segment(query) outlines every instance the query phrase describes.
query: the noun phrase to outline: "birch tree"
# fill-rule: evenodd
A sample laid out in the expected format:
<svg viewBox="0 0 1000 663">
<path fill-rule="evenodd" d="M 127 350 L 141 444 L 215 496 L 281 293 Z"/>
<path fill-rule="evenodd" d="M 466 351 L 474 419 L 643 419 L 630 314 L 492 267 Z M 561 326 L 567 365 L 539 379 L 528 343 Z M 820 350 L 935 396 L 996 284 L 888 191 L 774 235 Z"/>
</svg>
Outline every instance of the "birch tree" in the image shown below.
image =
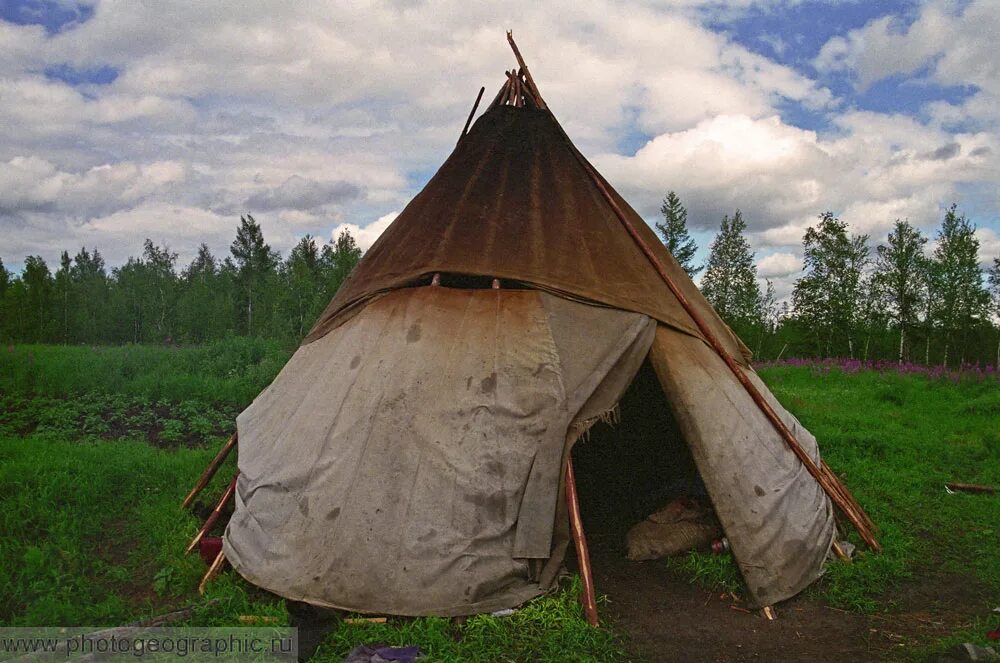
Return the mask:
<svg viewBox="0 0 1000 663">
<path fill-rule="evenodd" d="M 898 362 L 903 363 L 908 329 L 917 323 L 918 314 L 926 299 L 926 283 L 927 261 L 923 250 L 927 240 L 919 231 L 908 223 L 897 219 L 887 238 L 886 244 L 881 244 L 876 248 L 875 273 L 873 278 L 874 292 L 887 304 L 887 312 L 899 331 Z"/>
<path fill-rule="evenodd" d="M 846 224 L 829 211 L 819 215 L 820 222 L 815 226 L 808 228 L 803 238 L 805 275 L 796 281 L 793 292 L 793 303 L 796 314 L 814 332 L 819 354 L 829 356 L 834 349 L 834 343 L 838 336 L 846 339 L 849 356 L 854 356 L 854 341 L 859 319 L 860 301 L 863 290 L 863 271 L 868 262 L 868 235 L 850 235 Z"/>
<path fill-rule="evenodd" d="M 988 279 L 989 291 L 991 299 L 991 310 L 990 312 L 997 322 L 998 335 L 998 339 L 996 361 L 996 366 L 1000 369 L 1000 257 L 995 257 L 991 268 L 988 275 Z"/>
<path fill-rule="evenodd" d="M 975 227 L 964 214 L 959 216 L 956 203 L 951 205 L 946 214 L 936 238 L 937 243 L 930 268 L 930 278 L 934 295 L 930 309 L 931 319 L 937 329 L 941 331 L 945 341 L 944 345 L 943 364 L 948 365 L 950 351 L 957 341 L 964 348 L 970 329 L 985 319 L 990 297 L 983 286 L 978 254 L 979 242 L 975 235 Z"/>
</svg>

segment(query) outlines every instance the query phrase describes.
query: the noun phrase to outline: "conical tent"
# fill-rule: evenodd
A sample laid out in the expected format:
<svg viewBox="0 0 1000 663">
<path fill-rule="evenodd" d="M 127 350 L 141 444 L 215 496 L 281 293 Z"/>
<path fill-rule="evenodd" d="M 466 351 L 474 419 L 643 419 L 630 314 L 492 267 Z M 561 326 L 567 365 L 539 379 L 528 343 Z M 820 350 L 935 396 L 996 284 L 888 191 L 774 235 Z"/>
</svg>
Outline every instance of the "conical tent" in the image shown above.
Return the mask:
<svg viewBox="0 0 1000 663">
<path fill-rule="evenodd" d="M 247 580 L 285 597 L 327 607 L 400 615 L 461 615 L 512 607 L 551 588 L 570 540 L 566 501 L 562 499 L 571 449 L 589 428 L 612 411 L 644 361 L 650 362 L 755 602 L 763 607 L 794 595 L 820 575 L 836 533 L 831 499 L 849 515 L 861 511 L 820 460 L 816 441 L 773 397 L 748 364 L 748 353 L 641 219 L 578 153 L 542 100 L 522 62 L 491 105 L 462 138 L 440 170 L 372 246 L 275 381 L 238 417 L 239 469 L 233 516 L 225 532 L 223 554 Z"/>
</svg>

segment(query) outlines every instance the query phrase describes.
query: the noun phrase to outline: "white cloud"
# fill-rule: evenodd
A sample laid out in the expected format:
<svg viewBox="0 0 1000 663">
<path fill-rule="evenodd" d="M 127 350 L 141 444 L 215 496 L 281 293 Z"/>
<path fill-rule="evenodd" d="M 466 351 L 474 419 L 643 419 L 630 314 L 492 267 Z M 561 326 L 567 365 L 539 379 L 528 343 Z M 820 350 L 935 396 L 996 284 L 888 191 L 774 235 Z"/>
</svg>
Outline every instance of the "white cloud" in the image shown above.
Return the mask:
<svg viewBox="0 0 1000 663">
<path fill-rule="evenodd" d="M 981 227 L 976 230 L 975 235 L 980 243 L 980 249 L 979 254 L 981 266 L 985 269 L 990 269 L 993 265 L 993 257 L 1000 257 L 1000 233 L 991 228 L 985 228 Z"/>
<path fill-rule="evenodd" d="M 384 231 L 395 219 L 399 214 L 398 210 L 384 215 L 372 222 L 364 226 L 350 223 L 343 223 L 334 228 L 331 234 L 331 241 L 335 241 L 341 232 L 348 231 L 355 239 L 362 250 L 367 250 Z"/>
<path fill-rule="evenodd" d="M 845 71 L 852 75 L 862 90 L 892 75 L 915 75 L 927 70 L 926 80 L 943 86 L 970 86 L 979 91 L 970 98 L 958 104 L 935 102 L 929 108 L 937 120 L 953 123 L 972 120 L 996 126 L 999 120 L 996 110 L 1000 95 L 1000 58 L 996 57 L 995 38 L 1000 31 L 1000 7 L 992 0 L 973 0 L 965 4 L 954 0 L 932 0 L 923 5 L 913 23 L 904 27 L 898 18 L 891 16 L 882 17 L 844 35 L 831 38 L 822 48 L 814 63 L 821 72 Z"/>
<path fill-rule="evenodd" d="M 802 270 L 802 262 L 800 257 L 789 253 L 774 253 L 759 260 L 757 264 L 758 274 L 762 277 L 768 278 L 785 277 L 796 274 Z"/>
<path fill-rule="evenodd" d="M 637 208 L 652 217 L 667 189 L 679 192 L 695 229 L 716 230 L 721 215 L 741 207 L 757 246 L 794 248 L 819 212 L 830 208 L 864 232 L 882 233 L 897 215 L 923 225 L 936 222 L 940 206 L 962 187 L 996 183 L 1000 156 L 996 122 L 996 65 L 990 41 L 982 38 L 998 12 L 977 1 L 962 9 L 931 1 L 908 29 L 877 21 L 827 44 L 816 63 L 823 72 L 849 71 L 865 84 L 886 76 L 930 67 L 933 81 L 976 85 L 981 91 L 960 104 L 930 104 L 926 119 L 855 111 L 814 77 L 749 50 L 710 26 L 721 16 L 753 6 L 783 6 L 785 0 L 685 1 L 649 5 L 593 0 L 485 5 L 446 0 L 436 4 L 389 3 L 363 7 L 350 3 L 306 2 L 275 4 L 99 2 L 91 19 L 49 38 L 42 28 L 0 22 L 0 113 L 7 131 L 0 145 L 0 257 L 14 265 L 30 252 L 50 257 L 80 241 L 99 246 L 111 260 L 126 256 L 144 232 L 161 237 L 179 251 L 193 251 L 200 240 L 225 253 L 241 212 L 253 211 L 273 247 L 286 251 L 305 232 L 325 238 L 347 227 L 367 247 L 430 175 L 451 151 L 479 84 L 487 85 L 487 102 L 514 61 L 502 32 L 512 25 L 542 93 L 571 136 Z M 111 66 L 120 71 L 112 84 L 71 86 L 42 75 L 46 67 L 63 65 L 85 70 Z M 834 131 L 816 132 L 794 126 L 781 111 L 788 103 L 831 119 Z M 636 152 L 621 154 L 620 144 L 635 144 L 636 135 L 650 139 Z M 948 129 L 978 117 L 978 128 Z"/>
</svg>

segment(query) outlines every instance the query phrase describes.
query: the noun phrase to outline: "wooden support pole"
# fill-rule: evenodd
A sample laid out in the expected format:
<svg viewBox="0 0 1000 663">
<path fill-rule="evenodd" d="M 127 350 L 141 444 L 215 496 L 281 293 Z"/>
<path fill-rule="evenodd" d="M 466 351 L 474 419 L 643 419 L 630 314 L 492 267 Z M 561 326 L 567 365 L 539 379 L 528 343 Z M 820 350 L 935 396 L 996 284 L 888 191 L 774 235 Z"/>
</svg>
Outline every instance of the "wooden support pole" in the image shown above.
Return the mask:
<svg viewBox="0 0 1000 663">
<path fill-rule="evenodd" d="M 204 536 L 211 530 L 220 518 L 222 510 L 235 493 L 239 472 L 236 472 L 228 486 L 220 498 L 215 508 L 206 521 L 189 545 L 185 551 L 185 555 L 190 553 Z"/>
<path fill-rule="evenodd" d="M 514 40 L 511 31 L 507 31 L 507 39 L 514 53 L 519 65 L 520 69 L 524 76 L 526 86 L 539 109 L 544 110 L 548 108 L 541 96 Z"/>
<path fill-rule="evenodd" d="M 226 560 L 224 551 L 220 550 L 218 554 L 200 582 L 198 588 L 198 593 L 203 595 L 208 583 L 217 576 Z"/>
<path fill-rule="evenodd" d="M 570 523 L 570 528 L 577 555 L 583 587 L 581 601 L 586 619 L 591 626 L 598 627 L 599 623 L 596 604 L 596 598 L 588 549 L 582 523 L 572 462 L 572 458 L 567 458 L 565 478 L 565 495 Z"/>
<path fill-rule="evenodd" d="M 237 446 L 238 440 L 238 432 L 232 435 L 223 446 L 215 457 L 210 463 L 182 503 L 181 508 L 187 508 L 193 500 L 207 485 L 224 462 L 231 451 Z"/>
<path fill-rule="evenodd" d="M 507 88 L 507 92 L 500 105 L 512 105 L 515 93 L 517 88 L 516 79 L 513 71 L 506 72 L 509 84 Z"/>
<path fill-rule="evenodd" d="M 476 111 L 479 105 L 486 87 L 482 86 L 479 92 L 462 131 L 459 141 L 466 135 Z"/>
<path fill-rule="evenodd" d="M 495 107 L 501 103 L 501 100 L 505 94 L 510 82 L 508 78 L 502 85 L 495 98 L 487 108 L 487 112 Z"/>
</svg>

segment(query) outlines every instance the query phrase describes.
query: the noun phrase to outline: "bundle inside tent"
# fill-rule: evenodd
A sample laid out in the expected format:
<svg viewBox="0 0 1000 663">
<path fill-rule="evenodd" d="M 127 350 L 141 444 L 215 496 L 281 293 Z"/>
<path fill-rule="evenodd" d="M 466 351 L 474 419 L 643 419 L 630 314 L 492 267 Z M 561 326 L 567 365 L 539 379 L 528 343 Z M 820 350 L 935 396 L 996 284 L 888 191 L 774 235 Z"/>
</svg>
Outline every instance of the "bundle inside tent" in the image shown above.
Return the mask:
<svg viewBox="0 0 1000 663">
<path fill-rule="evenodd" d="M 643 366 L 648 371 L 732 549 L 752 599 L 762 607 L 793 596 L 818 577 L 835 540 L 835 509 L 876 549 L 871 521 L 820 457 L 815 439 L 774 398 L 749 365 L 749 354 L 642 220 L 575 148 L 547 107 L 511 39 L 518 62 L 491 104 L 463 135 L 447 161 L 369 250 L 273 383 L 237 418 L 239 475 L 234 484 L 235 512 L 227 526 L 221 555 L 248 581 L 282 596 L 324 607 L 397 615 L 463 615 L 512 607 L 551 589 L 572 542 L 593 600 L 571 452 L 594 423 L 607 420 Z M 656 438 L 632 456 L 637 464 L 671 460 L 677 446 Z"/>
</svg>

